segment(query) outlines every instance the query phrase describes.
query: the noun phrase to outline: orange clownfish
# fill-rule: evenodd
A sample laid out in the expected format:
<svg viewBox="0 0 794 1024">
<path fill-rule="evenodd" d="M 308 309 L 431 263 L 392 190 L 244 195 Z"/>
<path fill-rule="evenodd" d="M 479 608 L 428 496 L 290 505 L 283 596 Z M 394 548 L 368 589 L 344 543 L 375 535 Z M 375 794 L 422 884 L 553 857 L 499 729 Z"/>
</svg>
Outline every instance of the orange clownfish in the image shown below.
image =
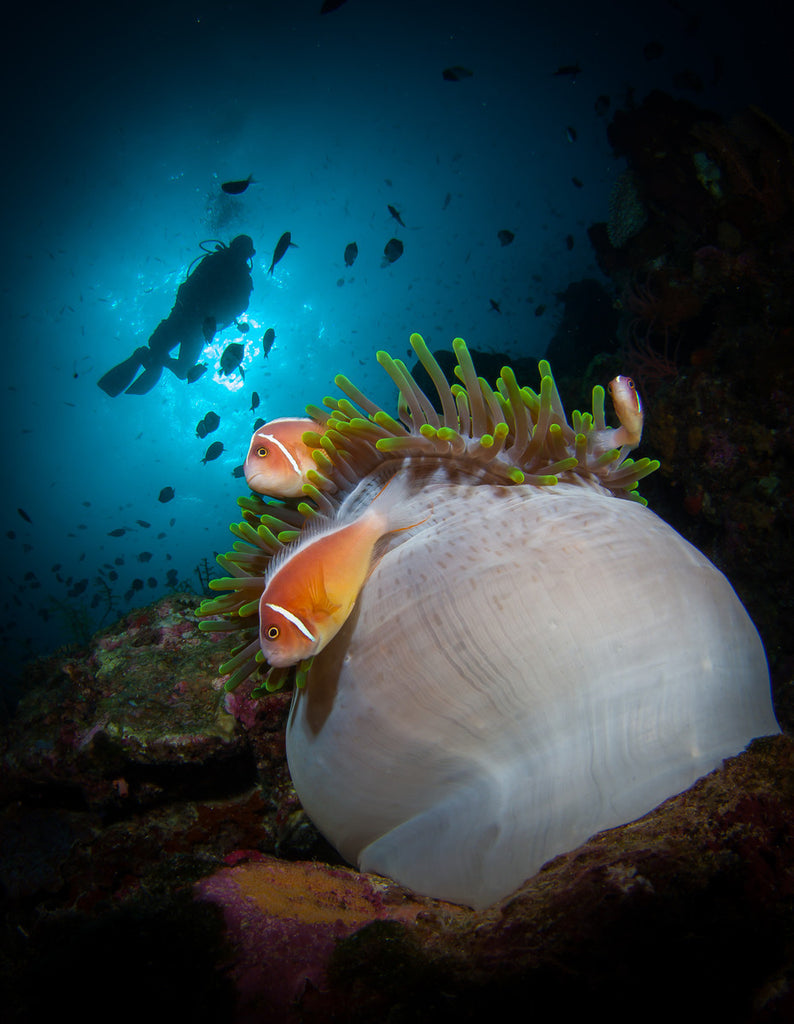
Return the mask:
<svg viewBox="0 0 794 1024">
<path fill-rule="evenodd" d="M 387 534 L 410 528 L 424 521 L 406 523 L 398 508 L 405 495 L 404 486 L 386 484 L 364 513 L 352 521 L 332 527 L 329 531 L 310 537 L 276 567 L 261 597 L 259 607 L 261 649 L 272 667 L 286 667 L 313 656 L 325 647 L 345 623 L 372 568 L 373 556 L 378 541 Z"/>
<path fill-rule="evenodd" d="M 322 425 L 309 418 L 279 418 L 263 425 L 253 435 L 243 467 L 246 480 L 251 490 L 271 497 L 284 498 L 301 496 L 307 472 L 317 467 L 311 455 L 312 448 L 305 444 L 301 438 L 306 431 L 324 432 Z"/>
</svg>

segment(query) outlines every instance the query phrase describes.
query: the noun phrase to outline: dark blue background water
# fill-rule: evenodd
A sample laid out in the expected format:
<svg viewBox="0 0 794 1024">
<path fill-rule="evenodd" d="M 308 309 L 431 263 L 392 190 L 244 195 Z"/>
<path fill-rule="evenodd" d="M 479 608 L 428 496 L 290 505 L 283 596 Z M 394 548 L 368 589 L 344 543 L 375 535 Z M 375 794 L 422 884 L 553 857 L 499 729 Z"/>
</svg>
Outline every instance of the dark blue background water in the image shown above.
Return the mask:
<svg viewBox="0 0 794 1024">
<path fill-rule="evenodd" d="M 2 638 L 8 665 L 72 639 L 75 617 L 95 626 L 107 611 L 101 578 L 113 589 L 114 607 L 104 621 L 167 592 L 167 573 L 200 589 L 195 566 L 232 543 L 228 527 L 245 484 L 232 475 L 245 456 L 254 420 L 295 413 L 333 391 L 332 376 L 343 371 L 384 404 L 391 405 L 391 386 L 373 359 L 379 347 L 404 357 L 410 332 L 419 331 L 437 349 L 459 334 L 475 347 L 542 356 L 559 318 L 558 294 L 569 282 L 599 274 L 585 233 L 589 223 L 606 219 L 609 191 L 623 167 L 607 145 L 606 122 L 632 88 L 636 99 L 659 87 L 725 113 L 756 102 L 791 130 L 791 88 L 782 5 L 650 2 L 639 4 L 353 0 L 320 17 L 321 0 L 243 3 L 74 4 L 21 10 L 16 25 L 3 27 L 3 339 Z M 101 374 L 131 353 L 166 315 L 203 238 L 229 240 L 243 231 L 256 245 L 247 335 L 229 327 L 202 356 L 211 371 L 190 387 L 167 373 L 150 395 L 109 398 L 95 384 Z M 219 351 L 231 340 L 246 341 L 245 380 L 216 373 Z M 270 277 L 266 274 L 277 239 L 287 229 L 296 243 Z M 252 174 L 257 181 L 240 197 L 225 196 L 219 184 Z M 195 425 L 212 408 L 222 417 L 217 433 L 197 439 Z M 674 88 L 674 75 L 687 69 L 701 76 L 703 92 Z M 404 256 L 382 268 L 383 245 L 394 235 L 404 241 Z M 199 461 L 211 440 L 222 440 L 225 454 L 204 466 Z M 460 82 L 443 81 L 441 71 L 462 64 L 474 73 Z M 266 363 L 261 352 L 261 334 L 272 325 L 277 341 Z M 356 264 L 346 269 L 342 252 L 351 240 L 359 244 Z M 583 70 L 575 78 L 551 73 L 577 61 Z M 512 245 L 501 247 L 496 233 L 504 227 L 516 234 Z M 648 61 L 644 46 L 662 43 L 663 56 Z M 602 94 L 612 101 L 606 117 L 593 109 Z M 166 485 L 177 493 L 168 505 L 157 500 Z M 402 212 L 404 229 L 389 216 L 388 203 Z M 253 390 L 263 399 L 256 413 L 250 411 Z"/>
</svg>

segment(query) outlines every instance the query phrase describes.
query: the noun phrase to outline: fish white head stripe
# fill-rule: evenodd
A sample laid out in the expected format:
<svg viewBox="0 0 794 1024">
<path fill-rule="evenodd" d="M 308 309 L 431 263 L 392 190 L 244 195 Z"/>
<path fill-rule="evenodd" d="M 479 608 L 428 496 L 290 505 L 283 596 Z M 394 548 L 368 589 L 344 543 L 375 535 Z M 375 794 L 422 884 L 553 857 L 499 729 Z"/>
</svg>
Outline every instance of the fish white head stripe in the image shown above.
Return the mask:
<svg viewBox="0 0 794 1024">
<path fill-rule="evenodd" d="M 282 615 L 289 621 L 293 623 L 310 641 L 316 642 L 316 637 L 310 632 L 301 619 L 286 609 L 278 605 L 271 603 L 266 603 L 266 607 L 268 607 Z"/>
<path fill-rule="evenodd" d="M 301 471 L 299 466 L 293 455 L 283 443 L 271 434 L 263 435 L 265 439 L 273 443 L 284 455 L 297 475 L 301 476 Z"/>
</svg>

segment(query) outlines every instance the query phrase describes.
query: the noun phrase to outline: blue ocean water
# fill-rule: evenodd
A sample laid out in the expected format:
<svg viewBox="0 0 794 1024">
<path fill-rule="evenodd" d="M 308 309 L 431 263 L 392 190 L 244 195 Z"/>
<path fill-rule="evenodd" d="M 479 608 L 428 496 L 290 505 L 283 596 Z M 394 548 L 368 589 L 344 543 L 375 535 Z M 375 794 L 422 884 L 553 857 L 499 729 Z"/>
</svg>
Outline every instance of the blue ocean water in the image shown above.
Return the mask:
<svg viewBox="0 0 794 1024">
<path fill-rule="evenodd" d="M 378 348 L 405 358 L 412 330 L 440 349 L 460 335 L 474 348 L 542 356 L 560 318 L 559 292 L 584 276 L 602 280 L 585 230 L 606 217 L 609 192 L 624 165 L 612 155 L 605 129 L 615 110 L 659 87 L 725 114 L 755 102 L 791 129 L 785 58 L 774 2 L 748 10 L 717 2 L 620 4 L 351 0 L 321 15 L 322 0 L 47 5 L 23 14 L 3 40 L 4 149 L 3 344 L 2 645 L 8 670 L 185 583 L 201 592 L 197 567 L 228 547 L 244 482 L 233 474 L 245 457 L 255 419 L 295 414 L 333 392 L 333 375 L 343 372 L 383 405 L 392 406 L 392 386 L 374 360 Z M 166 371 L 149 395 L 110 397 L 96 386 L 103 373 L 132 353 L 166 315 L 203 239 L 228 241 L 243 232 L 254 240 L 253 293 L 242 323 L 223 330 L 201 356 L 209 371 L 190 386 Z M 230 341 L 245 343 L 244 374 L 220 375 L 219 354 Z M 286 230 L 296 244 L 268 275 L 275 244 Z M 210 409 L 221 417 L 217 431 L 201 440 L 195 426 Z M 399 260 L 383 267 L 383 247 L 394 236 L 405 245 Z M 226 195 L 220 184 L 252 175 L 255 181 L 240 195 Z M 205 450 L 216 439 L 224 444 L 222 457 L 202 465 Z M 277 340 L 265 361 L 261 336 L 272 326 Z M 450 66 L 473 72 L 451 82 L 441 76 Z M 359 257 L 346 268 L 344 247 L 355 240 Z M 516 236 L 507 246 L 496 235 L 504 228 Z M 167 486 L 175 493 L 166 504 L 157 499 Z"/>
</svg>

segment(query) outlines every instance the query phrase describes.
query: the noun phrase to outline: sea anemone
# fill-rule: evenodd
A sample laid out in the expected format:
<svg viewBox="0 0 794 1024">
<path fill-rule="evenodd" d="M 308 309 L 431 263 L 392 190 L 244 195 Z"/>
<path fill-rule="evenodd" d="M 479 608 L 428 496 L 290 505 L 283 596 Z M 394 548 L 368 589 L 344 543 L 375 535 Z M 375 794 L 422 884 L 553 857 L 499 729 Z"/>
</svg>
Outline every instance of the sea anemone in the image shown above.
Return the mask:
<svg viewBox="0 0 794 1024">
<path fill-rule="evenodd" d="M 288 761 L 297 793 L 315 824 L 348 860 L 430 895 L 482 908 L 512 892 L 548 858 L 573 847 L 596 831 L 634 819 L 743 748 L 756 735 L 776 732 L 763 647 L 751 621 L 722 573 L 644 505 L 636 484 L 659 464 L 613 447 L 622 434 L 606 427 L 603 388 L 594 388 L 592 412 L 566 416 L 547 362 L 540 362 L 540 391 L 519 386 L 510 368 L 503 369 L 494 389 L 477 376 L 464 342 L 455 339 L 458 383 L 450 386 L 420 336 L 410 339 L 438 394 L 434 405 L 403 363 L 381 352 L 377 358 L 399 389 L 396 418 L 372 402 L 343 376 L 335 379 L 344 396 L 306 410 L 324 429 L 303 435 L 316 460 L 300 504 L 240 498 L 244 521 L 233 526 L 235 549 L 217 559 L 229 576 L 210 585 L 227 593 L 202 605 L 203 629 L 249 629 L 247 640 L 224 667 L 230 689 L 255 672 L 266 689 L 280 685 L 291 669 L 265 669 L 257 638 L 258 610 L 272 558 L 311 532 L 356 519 L 386 482 L 399 474 L 405 520 L 418 525 L 387 537 L 346 623 L 322 651 L 299 667 L 287 734 Z"/>
<path fill-rule="evenodd" d="M 202 602 L 200 627 L 206 631 L 245 630 L 246 641 L 220 670 L 231 675 L 225 686 L 230 691 L 265 665 L 258 640 L 258 607 L 271 559 L 298 538 L 306 523 L 319 517 L 333 521 L 347 496 L 373 473 L 409 463 L 413 469 L 440 466 L 449 478 L 546 487 L 575 478 L 600 485 L 613 494 L 647 504 L 638 491 L 638 481 L 658 468 L 659 462 L 645 458 L 636 462 L 628 457 L 628 448 L 616 449 L 608 444 L 613 433 L 605 425 L 604 388 L 596 385 L 592 394 L 592 413 L 573 412 L 569 426 L 548 361 L 539 362 L 540 392 L 518 385 L 511 367 L 503 367 L 495 392 L 476 372 L 464 340 L 455 338 L 452 345 L 458 360 L 456 375 L 462 383 L 450 385 L 420 334 L 411 335 L 411 344 L 437 390 L 439 410 L 421 390 L 403 362 L 381 351 L 376 358 L 398 387 L 398 420 L 375 404 L 342 374 L 334 382 L 347 398 L 324 400 L 325 409 L 307 406 L 307 413 L 325 432 L 305 431 L 304 442 L 312 448 L 317 467 L 304 491 L 311 504 L 250 497 L 237 498 L 245 519 L 229 527 L 237 539 L 232 550 L 216 559 L 228 576 L 209 581 L 210 589 L 229 591 L 227 595 Z M 264 670 L 263 688 L 274 691 L 283 685 L 287 672 Z M 299 671 L 299 686 L 306 679 Z"/>
</svg>

